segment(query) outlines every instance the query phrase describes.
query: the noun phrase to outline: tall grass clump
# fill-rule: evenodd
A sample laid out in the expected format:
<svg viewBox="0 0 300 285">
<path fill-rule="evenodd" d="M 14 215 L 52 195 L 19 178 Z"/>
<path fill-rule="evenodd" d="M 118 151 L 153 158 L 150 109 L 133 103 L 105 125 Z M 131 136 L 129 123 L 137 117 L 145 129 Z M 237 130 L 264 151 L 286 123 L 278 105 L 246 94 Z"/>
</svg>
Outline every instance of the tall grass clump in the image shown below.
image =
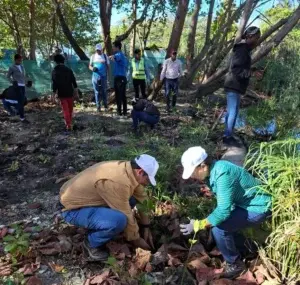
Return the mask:
<svg viewBox="0 0 300 285">
<path fill-rule="evenodd" d="M 270 143 L 263 143 L 250 149 L 246 165 L 263 183 L 262 190 L 268 193 L 272 196 L 272 231 L 267 240 L 267 247 L 261 251 L 265 253 L 264 260 L 272 275 L 280 279 L 282 283 L 291 284 L 300 280 L 300 183 L 300 139 L 287 139 L 282 141 L 277 141 Z"/>
</svg>

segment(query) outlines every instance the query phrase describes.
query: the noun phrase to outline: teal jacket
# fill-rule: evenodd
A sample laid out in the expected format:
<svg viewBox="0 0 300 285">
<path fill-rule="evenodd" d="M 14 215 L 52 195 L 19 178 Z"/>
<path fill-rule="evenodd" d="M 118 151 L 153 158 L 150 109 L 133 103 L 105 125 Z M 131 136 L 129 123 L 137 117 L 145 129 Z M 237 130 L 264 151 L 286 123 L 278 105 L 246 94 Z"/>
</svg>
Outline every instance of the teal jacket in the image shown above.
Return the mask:
<svg viewBox="0 0 300 285">
<path fill-rule="evenodd" d="M 228 219 L 232 211 L 237 207 L 242 208 L 250 212 L 259 213 L 265 213 L 271 209 L 271 196 L 262 191 L 259 186 L 261 182 L 255 178 L 247 171 L 245 169 L 225 160 L 221 160 L 214 163 L 211 167 L 209 181 L 209 185 L 212 191 L 216 195 L 217 201 L 217 207 L 207 218 L 208 222 L 213 226 L 217 226 L 227 219 Z"/>
</svg>

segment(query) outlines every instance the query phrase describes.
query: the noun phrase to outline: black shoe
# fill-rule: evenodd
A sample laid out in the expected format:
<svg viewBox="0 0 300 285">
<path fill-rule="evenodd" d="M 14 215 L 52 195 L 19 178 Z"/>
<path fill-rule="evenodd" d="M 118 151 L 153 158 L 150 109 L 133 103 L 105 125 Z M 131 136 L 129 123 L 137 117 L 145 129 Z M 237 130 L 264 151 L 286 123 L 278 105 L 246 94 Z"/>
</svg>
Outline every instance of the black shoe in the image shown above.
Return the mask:
<svg viewBox="0 0 300 285">
<path fill-rule="evenodd" d="M 83 242 L 83 246 L 86 250 L 88 253 L 91 260 L 96 261 L 105 261 L 107 260 L 109 255 L 107 251 L 102 247 L 94 248 L 90 247 L 89 243 L 87 239 L 86 238 Z"/>
<path fill-rule="evenodd" d="M 240 147 L 240 145 L 238 141 L 233 137 L 232 136 L 228 137 L 229 136 L 224 136 L 222 140 L 224 145 L 229 146 L 236 147 Z"/>
<path fill-rule="evenodd" d="M 247 269 L 244 263 L 240 260 L 239 260 L 234 263 L 231 264 L 227 263 L 222 274 L 222 278 L 233 279 L 234 279 L 245 273 L 247 270 Z"/>
<path fill-rule="evenodd" d="M 24 124 L 30 124 L 30 123 L 27 119 L 23 119 L 23 121 L 21 118 L 21 122 Z"/>
<path fill-rule="evenodd" d="M 97 107 L 97 112 L 101 112 L 101 107 Z"/>
</svg>

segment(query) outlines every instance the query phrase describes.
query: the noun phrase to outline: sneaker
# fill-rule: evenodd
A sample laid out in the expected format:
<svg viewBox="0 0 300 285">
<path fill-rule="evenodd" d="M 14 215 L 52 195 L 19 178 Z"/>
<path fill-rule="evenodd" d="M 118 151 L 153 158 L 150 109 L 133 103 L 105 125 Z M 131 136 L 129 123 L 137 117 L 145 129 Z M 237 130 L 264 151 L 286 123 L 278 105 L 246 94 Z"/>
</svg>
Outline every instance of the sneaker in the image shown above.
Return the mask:
<svg viewBox="0 0 300 285">
<path fill-rule="evenodd" d="M 234 263 L 230 264 L 231 263 L 227 263 L 222 274 L 222 278 L 233 279 L 234 279 L 245 273 L 247 270 L 247 269 L 244 263 L 240 260 L 239 260 Z"/>
<path fill-rule="evenodd" d="M 107 260 L 109 255 L 107 251 L 102 247 L 94 248 L 90 247 L 89 243 L 87 239 L 86 238 L 83 242 L 83 247 L 85 248 L 89 255 L 90 259 L 91 259 L 94 261 L 105 261 Z"/>
<path fill-rule="evenodd" d="M 26 119 L 21 119 L 21 122 L 24 124 L 30 124 L 30 122 Z"/>
</svg>

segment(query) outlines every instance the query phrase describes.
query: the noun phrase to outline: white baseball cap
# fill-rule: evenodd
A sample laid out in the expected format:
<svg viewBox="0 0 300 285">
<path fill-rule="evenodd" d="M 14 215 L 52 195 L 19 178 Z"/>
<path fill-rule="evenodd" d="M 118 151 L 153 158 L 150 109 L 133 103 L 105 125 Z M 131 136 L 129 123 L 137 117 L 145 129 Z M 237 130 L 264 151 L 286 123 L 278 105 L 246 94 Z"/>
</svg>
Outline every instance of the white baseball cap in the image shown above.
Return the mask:
<svg viewBox="0 0 300 285">
<path fill-rule="evenodd" d="M 181 162 L 184 169 L 182 176 L 183 179 L 187 179 L 190 178 L 196 167 L 200 165 L 208 156 L 206 152 L 202 147 L 198 146 L 194 147 L 191 147 L 183 153 L 182 157 L 181 158 Z"/>
<path fill-rule="evenodd" d="M 159 166 L 159 165 L 157 161 L 154 157 L 151 156 L 146 154 L 143 154 L 135 158 L 135 161 L 139 167 L 145 171 L 148 176 L 150 181 L 153 186 L 156 186 L 156 183 L 155 176 L 158 170 Z"/>
<path fill-rule="evenodd" d="M 98 50 L 102 50 L 102 45 L 99 43 L 98 45 L 97 43 L 95 49 Z"/>
</svg>

